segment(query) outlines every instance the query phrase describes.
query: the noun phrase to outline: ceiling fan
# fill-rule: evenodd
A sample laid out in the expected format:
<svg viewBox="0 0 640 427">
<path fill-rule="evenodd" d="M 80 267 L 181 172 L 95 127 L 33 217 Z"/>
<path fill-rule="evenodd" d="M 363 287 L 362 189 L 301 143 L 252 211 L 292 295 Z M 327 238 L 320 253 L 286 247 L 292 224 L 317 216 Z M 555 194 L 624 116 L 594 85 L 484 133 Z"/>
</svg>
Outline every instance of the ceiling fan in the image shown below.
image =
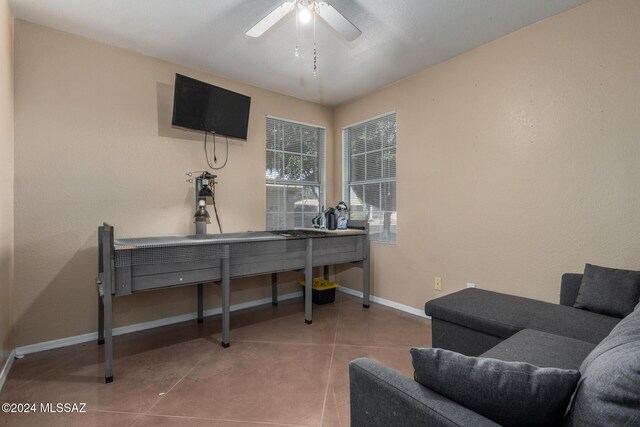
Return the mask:
<svg viewBox="0 0 640 427">
<path fill-rule="evenodd" d="M 339 12 L 333 7 L 324 1 L 308 0 L 291 0 L 283 3 L 262 19 L 246 32 L 246 35 L 252 37 L 259 37 L 297 7 L 298 11 L 298 18 L 301 23 L 306 23 L 310 21 L 313 13 L 325 20 L 328 24 L 348 41 L 353 41 L 361 35 L 361 31 Z"/>
</svg>

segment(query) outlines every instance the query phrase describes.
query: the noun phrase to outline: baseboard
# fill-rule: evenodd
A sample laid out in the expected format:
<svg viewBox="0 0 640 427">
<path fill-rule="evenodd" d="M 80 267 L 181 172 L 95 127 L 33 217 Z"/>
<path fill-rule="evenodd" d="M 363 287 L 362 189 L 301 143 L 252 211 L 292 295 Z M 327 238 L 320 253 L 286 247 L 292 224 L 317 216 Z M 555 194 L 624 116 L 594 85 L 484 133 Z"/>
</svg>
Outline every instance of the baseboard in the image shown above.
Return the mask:
<svg viewBox="0 0 640 427">
<path fill-rule="evenodd" d="M 423 310 L 399 303 L 390 300 L 375 296 L 371 296 L 370 298 L 373 302 L 396 309 L 404 312 L 424 318 L 431 319 L 431 317 L 426 315 Z M 352 289 L 340 286 L 338 290 L 347 294 L 362 298 L 364 294 L 360 291 L 357 291 Z"/>
<path fill-rule="evenodd" d="M 54 340 L 19 347 L 12 351 L 11 356 L 5 364 L 0 377 L 0 388 L 3 383 L 15 357 L 21 357 L 28 354 L 74 345 L 97 340 L 98 334 L 95 332 Z M 194 312 L 160 319 L 152 321 L 118 327 L 113 329 L 113 335 L 116 336 L 139 331 L 146 330 L 196 319 L 197 317 L 197 312 Z M 386 306 L 417 316 L 430 319 L 422 310 L 376 296 L 371 296 L 371 301 Z M 255 300 L 233 305 L 229 308 L 234 311 L 271 303 L 271 298 L 263 298 L 265 299 Z M 283 301 L 296 298 L 303 296 L 301 291 L 291 293 L 278 296 L 279 301 Z M 363 296 L 362 292 L 340 286 L 339 291 L 361 298 Z M 205 317 L 221 314 L 222 309 L 219 307 L 203 311 Z"/>
<path fill-rule="evenodd" d="M 20 357 L 32 353 L 93 341 L 97 341 L 99 335 L 95 332 L 54 340 L 19 347 L 14 350 L 15 356 Z M 159 319 L 152 321 L 118 327 L 113 329 L 113 335 L 115 336 L 159 327 L 192 320 L 197 319 L 197 312 L 193 312 L 185 314 Z M 262 299 L 250 301 L 230 306 L 231 311 L 235 311 L 271 303 L 271 297 Z M 283 301 L 302 297 L 302 291 L 299 291 L 278 296 L 278 301 Z M 221 307 L 204 310 L 204 316 L 207 317 L 223 313 Z"/>
<path fill-rule="evenodd" d="M 4 364 L 3 368 L 0 372 L 0 392 L 1 392 L 5 383 L 11 368 L 14 362 L 16 354 L 16 350 L 12 350 Z"/>
</svg>

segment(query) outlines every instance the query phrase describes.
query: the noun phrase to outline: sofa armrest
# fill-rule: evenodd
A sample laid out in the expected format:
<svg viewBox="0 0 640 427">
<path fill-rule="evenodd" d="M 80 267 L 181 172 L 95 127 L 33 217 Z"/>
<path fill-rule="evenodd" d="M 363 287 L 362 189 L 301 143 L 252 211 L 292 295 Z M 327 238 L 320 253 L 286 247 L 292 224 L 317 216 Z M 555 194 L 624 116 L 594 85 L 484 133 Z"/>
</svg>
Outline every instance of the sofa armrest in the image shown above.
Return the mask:
<svg viewBox="0 0 640 427">
<path fill-rule="evenodd" d="M 351 427 L 357 427 L 364 426 L 383 427 L 391 425 L 443 427 L 464 426 L 499 426 L 496 423 L 423 386 L 412 379 L 369 359 L 361 358 L 351 362 L 349 366 L 350 388 Z"/>
<path fill-rule="evenodd" d="M 567 306 L 573 306 L 576 300 L 582 281 L 583 274 L 567 273 L 562 275 L 561 281 L 560 304 Z"/>
</svg>

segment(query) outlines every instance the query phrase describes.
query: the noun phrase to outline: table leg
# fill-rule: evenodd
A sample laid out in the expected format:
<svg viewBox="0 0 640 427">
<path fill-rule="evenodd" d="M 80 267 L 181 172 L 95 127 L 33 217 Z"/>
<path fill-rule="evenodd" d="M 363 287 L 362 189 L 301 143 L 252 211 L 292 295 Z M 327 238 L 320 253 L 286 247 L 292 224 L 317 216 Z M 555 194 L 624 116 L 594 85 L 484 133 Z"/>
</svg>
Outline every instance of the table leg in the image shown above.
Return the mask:
<svg viewBox="0 0 640 427">
<path fill-rule="evenodd" d="M 312 238 L 307 239 L 306 252 L 305 275 L 305 323 L 310 324 L 312 323 L 312 296 L 313 274 L 313 267 L 312 262 L 313 258 L 312 249 Z"/>
<path fill-rule="evenodd" d="M 104 336 L 104 303 L 99 291 L 98 292 L 98 345 L 101 345 L 105 343 Z"/>
<path fill-rule="evenodd" d="M 222 292 L 222 346 L 227 349 L 230 345 L 230 312 L 230 282 L 229 259 L 229 247 L 225 245 L 224 252 L 225 252 L 222 261 L 222 272 L 221 270 L 222 278 L 221 282 Z"/>
<path fill-rule="evenodd" d="M 329 267 L 330 266 L 326 265 L 324 266 L 323 267 L 323 279 L 325 280 L 329 280 Z"/>
<path fill-rule="evenodd" d="M 104 293 L 104 332 L 105 354 L 105 383 L 109 383 L 113 382 L 113 348 L 112 325 L 112 296 L 110 287 L 107 286 Z"/>
<path fill-rule="evenodd" d="M 370 254 L 369 241 L 368 237 L 365 241 L 365 258 L 363 259 L 362 266 L 363 270 L 362 274 L 363 280 L 363 308 L 369 308 L 370 304 Z"/>
<path fill-rule="evenodd" d="M 278 306 L 278 302 L 277 283 L 277 273 L 273 273 L 271 274 L 272 284 L 272 305 L 274 306 Z"/>
<path fill-rule="evenodd" d="M 203 284 L 198 282 L 197 287 L 197 322 L 199 323 L 203 323 Z"/>
</svg>

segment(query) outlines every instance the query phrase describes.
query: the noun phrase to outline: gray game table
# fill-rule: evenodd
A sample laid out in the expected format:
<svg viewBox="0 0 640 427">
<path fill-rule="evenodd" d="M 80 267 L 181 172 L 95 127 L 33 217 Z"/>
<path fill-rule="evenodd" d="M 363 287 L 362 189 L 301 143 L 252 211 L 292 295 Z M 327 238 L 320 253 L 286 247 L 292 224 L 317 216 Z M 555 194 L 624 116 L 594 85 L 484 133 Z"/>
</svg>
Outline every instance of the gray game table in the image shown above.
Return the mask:
<svg viewBox="0 0 640 427">
<path fill-rule="evenodd" d="M 272 273 L 272 303 L 277 306 L 277 272 L 303 270 L 305 277 L 305 323 L 312 324 L 312 291 L 313 267 L 330 265 L 348 263 L 359 263 L 363 269 L 363 307 L 369 307 L 369 249 L 368 224 L 364 221 L 349 221 L 349 230 L 327 231 L 302 229 L 278 232 L 261 231 L 198 236 L 199 235 L 114 239 L 114 226 L 105 224 L 99 227 L 99 272 L 97 280 L 99 305 L 98 316 L 98 344 L 105 344 L 105 383 L 113 382 L 112 298 L 129 295 L 133 293 L 186 285 L 197 284 L 197 315 L 199 323 L 203 321 L 203 283 L 214 282 L 222 287 L 222 347 L 229 347 L 230 280 L 236 278 Z"/>
</svg>

